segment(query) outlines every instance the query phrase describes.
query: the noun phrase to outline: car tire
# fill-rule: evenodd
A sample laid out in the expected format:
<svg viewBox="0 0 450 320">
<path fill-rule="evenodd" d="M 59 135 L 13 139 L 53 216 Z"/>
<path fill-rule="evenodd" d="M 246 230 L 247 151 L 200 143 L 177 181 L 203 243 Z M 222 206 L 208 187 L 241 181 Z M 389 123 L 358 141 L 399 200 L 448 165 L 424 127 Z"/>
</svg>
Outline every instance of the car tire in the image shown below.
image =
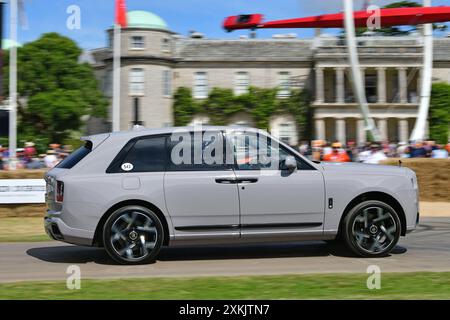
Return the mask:
<svg viewBox="0 0 450 320">
<path fill-rule="evenodd" d="M 382 257 L 388 255 L 398 242 L 401 232 L 401 223 L 397 212 L 389 205 L 381 201 L 374 200 L 370 200 L 360 203 L 350 210 L 344 220 L 342 233 L 344 242 L 349 249 L 359 256 L 364 257 Z"/>
<path fill-rule="evenodd" d="M 104 246 L 109 256 L 118 263 L 128 265 L 147 264 L 153 262 L 156 258 L 162 246 L 164 237 L 164 228 L 158 216 L 146 207 L 138 206 L 125 206 L 112 213 L 105 222 L 103 230 L 103 240 Z"/>
</svg>

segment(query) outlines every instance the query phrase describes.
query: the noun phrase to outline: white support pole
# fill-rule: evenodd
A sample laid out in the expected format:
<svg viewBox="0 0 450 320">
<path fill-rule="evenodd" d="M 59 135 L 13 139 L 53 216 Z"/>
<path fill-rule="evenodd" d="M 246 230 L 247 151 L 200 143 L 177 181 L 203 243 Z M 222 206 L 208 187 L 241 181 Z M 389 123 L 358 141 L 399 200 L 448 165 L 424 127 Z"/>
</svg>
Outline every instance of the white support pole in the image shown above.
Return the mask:
<svg viewBox="0 0 450 320">
<path fill-rule="evenodd" d="M 16 153 L 17 145 L 17 46 L 15 45 L 17 42 L 17 33 L 18 11 L 18 5 L 17 0 L 10 0 L 10 38 L 13 44 L 10 49 L 10 65 L 9 102 L 10 106 L 9 115 L 9 170 L 16 170 L 16 165 L 17 157 Z"/>
<path fill-rule="evenodd" d="M 368 131 L 371 132 L 372 138 L 380 142 L 380 135 L 373 119 L 370 115 L 370 112 L 366 97 L 365 91 L 362 85 L 362 77 L 360 69 L 357 47 L 355 32 L 355 28 L 353 6 L 353 0 L 343 0 L 345 16 L 345 31 L 347 43 L 347 48 L 349 53 L 349 57 L 351 68 L 353 90 L 356 97 L 356 100 L 359 106 Z"/>
<path fill-rule="evenodd" d="M 410 140 L 415 141 L 424 140 L 426 133 L 426 125 L 430 103 L 431 90 L 432 84 L 433 53 L 433 31 L 432 24 L 426 24 L 423 26 L 424 38 L 424 56 L 423 69 L 421 83 L 420 104 L 417 119 L 411 135 Z M 423 6 L 427 7 L 431 6 L 431 0 L 423 0 Z"/>
<path fill-rule="evenodd" d="M 121 29 L 120 25 L 116 24 L 114 25 L 113 54 L 113 96 L 112 119 L 112 130 L 115 132 L 120 131 L 120 115 L 121 83 Z"/>
</svg>

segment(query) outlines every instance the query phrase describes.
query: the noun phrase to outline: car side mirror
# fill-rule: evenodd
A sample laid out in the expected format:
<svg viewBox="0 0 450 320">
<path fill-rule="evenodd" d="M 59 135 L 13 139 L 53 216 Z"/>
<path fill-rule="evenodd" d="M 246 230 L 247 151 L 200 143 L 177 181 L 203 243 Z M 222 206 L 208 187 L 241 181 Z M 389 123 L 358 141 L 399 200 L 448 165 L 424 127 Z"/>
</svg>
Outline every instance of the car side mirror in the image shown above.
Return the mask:
<svg viewBox="0 0 450 320">
<path fill-rule="evenodd" d="M 285 168 L 290 171 L 294 171 L 297 167 L 297 163 L 296 159 L 292 156 L 288 156 L 285 158 L 284 165 L 285 163 Z"/>
</svg>

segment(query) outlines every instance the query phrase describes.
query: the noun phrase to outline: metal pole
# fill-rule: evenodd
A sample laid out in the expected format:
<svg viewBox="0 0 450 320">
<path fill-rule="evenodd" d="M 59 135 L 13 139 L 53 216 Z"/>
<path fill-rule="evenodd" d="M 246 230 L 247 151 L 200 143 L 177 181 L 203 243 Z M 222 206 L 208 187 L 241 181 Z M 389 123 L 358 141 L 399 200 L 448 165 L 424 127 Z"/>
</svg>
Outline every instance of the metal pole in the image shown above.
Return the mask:
<svg viewBox="0 0 450 320">
<path fill-rule="evenodd" d="M 427 121 L 430 103 L 432 84 L 433 53 L 433 31 L 432 24 L 426 24 L 423 26 L 424 38 L 424 50 L 423 69 L 421 83 L 420 105 L 416 122 L 410 138 L 413 141 L 417 141 L 425 139 L 426 132 L 426 121 Z M 431 6 L 431 0 L 423 0 L 423 7 Z"/>
<path fill-rule="evenodd" d="M 3 94 L 3 90 L 4 74 L 3 72 L 4 58 L 3 43 L 1 43 L 0 48 L 0 103 L 3 102 L 4 97 Z M 4 8 L 5 0 L 0 0 L 0 40 L 2 41 L 4 38 Z"/>
<path fill-rule="evenodd" d="M 121 85 L 121 29 L 120 25 L 116 23 L 114 26 L 114 35 L 113 46 L 114 44 L 113 53 L 113 97 L 112 120 L 112 128 L 114 132 L 120 131 L 120 101 L 121 93 L 120 95 Z"/>
<path fill-rule="evenodd" d="M 10 170 L 16 170 L 17 131 L 17 45 L 16 47 L 17 39 L 17 30 L 18 8 L 17 0 L 10 0 L 10 39 L 12 43 L 10 50 L 10 72 L 9 95 L 9 101 L 10 105 L 9 118 L 9 166 Z"/>
<path fill-rule="evenodd" d="M 136 125 L 140 125 L 142 123 L 139 120 L 139 99 L 138 97 L 134 97 L 134 121 L 133 123 L 136 127 Z"/>
<path fill-rule="evenodd" d="M 370 115 L 369 107 L 367 101 L 362 79 L 359 62 L 356 39 L 353 6 L 353 0 L 343 0 L 345 13 L 345 31 L 347 43 L 347 47 L 352 74 L 352 80 L 353 90 L 358 104 L 362 113 L 366 126 L 366 130 L 370 132 L 372 136 L 376 141 L 380 141 L 381 137 L 373 119 Z"/>
</svg>

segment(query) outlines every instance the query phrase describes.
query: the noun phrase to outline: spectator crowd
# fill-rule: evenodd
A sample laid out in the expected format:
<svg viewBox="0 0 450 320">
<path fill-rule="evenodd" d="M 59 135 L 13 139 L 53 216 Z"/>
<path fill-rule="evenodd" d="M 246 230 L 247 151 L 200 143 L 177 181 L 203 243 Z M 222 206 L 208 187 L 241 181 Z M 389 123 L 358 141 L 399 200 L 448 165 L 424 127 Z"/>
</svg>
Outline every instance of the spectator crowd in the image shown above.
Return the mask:
<svg viewBox="0 0 450 320">
<path fill-rule="evenodd" d="M 31 142 L 25 142 L 24 147 L 17 149 L 17 163 L 16 165 L 17 169 L 33 169 L 52 168 L 55 166 L 72 152 L 72 147 L 67 145 L 62 147 L 60 144 L 50 144 L 46 153 L 44 154 L 38 154 L 35 143 Z M 8 170 L 9 149 L 5 148 L 0 145 L 0 170 Z"/>
<path fill-rule="evenodd" d="M 349 141 L 346 146 L 339 142 L 329 143 L 325 141 L 316 140 L 311 143 L 303 142 L 299 147 L 300 153 L 312 160 L 332 162 L 359 162 L 371 164 L 377 164 L 388 158 L 449 158 L 450 148 L 450 143 L 444 146 L 437 144 L 433 141 L 427 141 L 408 144 L 404 143 L 368 143 L 363 146 L 357 146 L 355 142 Z M 17 169 L 31 169 L 52 168 L 72 152 L 72 147 L 67 145 L 62 147 L 60 144 L 49 144 L 46 154 L 38 154 L 34 142 L 26 142 L 23 148 L 17 149 Z M 8 164 L 9 152 L 8 148 L 3 148 L 0 144 L 0 170 L 8 170 Z"/>
<path fill-rule="evenodd" d="M 329 143 L 325 141 L 317 140 L 310 145 L 304 141 L 299 149 L 302 154 L 313 160 L 319 161 L 336 162 L 359 162 L 371 164 L 377 164 L 388 158 L 429 158 L 442 159 L 449 158 L 450 148 L 450 143 L 444 146 L 437 144 L 433 141 L 428 141 L 412 143 L 391 143 L 387 142 L 381 143 L 368 143 L 363 146 L 357 146 L 355 142 L 349 141 L 346 146 L 339 142 Z"/>
</svg>

